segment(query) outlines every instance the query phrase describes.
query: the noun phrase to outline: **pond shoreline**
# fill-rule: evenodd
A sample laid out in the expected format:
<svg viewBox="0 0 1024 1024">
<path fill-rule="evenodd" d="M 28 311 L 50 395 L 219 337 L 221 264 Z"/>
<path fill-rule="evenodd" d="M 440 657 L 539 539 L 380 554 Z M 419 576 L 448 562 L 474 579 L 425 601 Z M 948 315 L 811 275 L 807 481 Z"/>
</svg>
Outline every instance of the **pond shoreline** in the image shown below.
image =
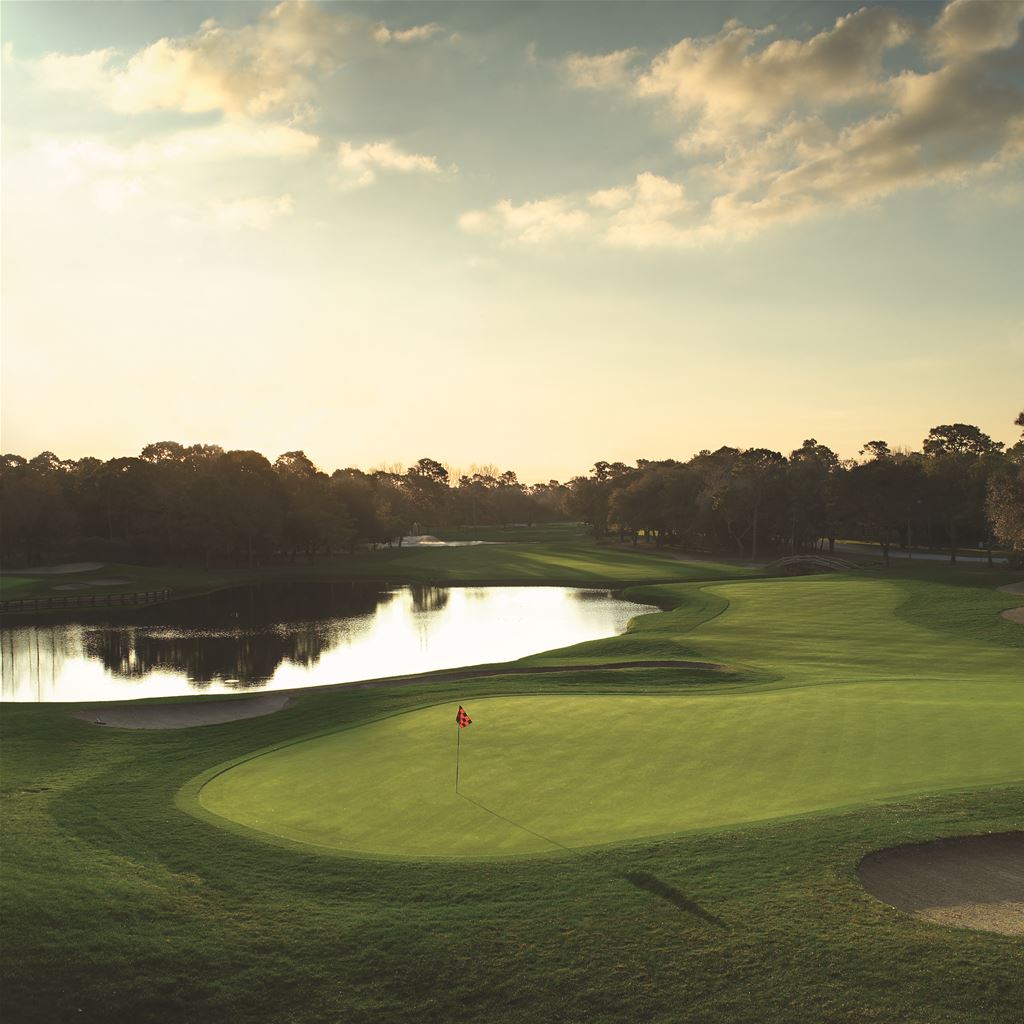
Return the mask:
<svg viewBox="0 0 1024 1024">
<path fill-rule="evenodd" d="M 358 687 L 374 680 L 418 680 L 435 673 L 487 671 L 522 659 L 621 634 L 636 616 L 659 610 L 645 596 L 630 600 L 618 588 L 468 584 L 456 587 L 409 584 L 382 587 L 365 581 L 301 584 L 292 581 L 278 586 L 243 586 L 139 611 L 126 618 L 99 608 L 65 621 L 3 623 L 3 700 L 13 702 L 89 703 L 298 692 L 330 686 Z"/>
</svg>

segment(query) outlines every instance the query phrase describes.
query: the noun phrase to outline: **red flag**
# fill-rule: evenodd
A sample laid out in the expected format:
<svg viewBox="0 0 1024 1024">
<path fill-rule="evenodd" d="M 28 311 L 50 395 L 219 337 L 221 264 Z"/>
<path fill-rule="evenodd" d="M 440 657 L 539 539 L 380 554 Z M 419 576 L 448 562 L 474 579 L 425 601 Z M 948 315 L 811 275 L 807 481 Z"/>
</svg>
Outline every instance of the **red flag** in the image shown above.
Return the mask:
<svg viewBox="0 0 1024 1024">
<path fill-rule="evenodd" d="M 459 728 L 464 728 L 471 724 L 472 720 L 460 704 L 455 719 Z"/>
</svg>

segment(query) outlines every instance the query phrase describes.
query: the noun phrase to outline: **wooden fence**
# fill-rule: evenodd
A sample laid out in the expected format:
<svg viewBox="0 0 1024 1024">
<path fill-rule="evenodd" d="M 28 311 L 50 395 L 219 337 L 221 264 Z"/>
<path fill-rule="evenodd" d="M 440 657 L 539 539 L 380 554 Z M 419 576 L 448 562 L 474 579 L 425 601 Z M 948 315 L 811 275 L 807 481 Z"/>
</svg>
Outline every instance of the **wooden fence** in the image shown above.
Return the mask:
<svg viewBox="0 0 1024 1024">
<path fill-rule="evenodd" d="M 0 614 L 22 612 L 42 612 L 80 609 L 143 606 L 169 600 L 173 592 L 170 587 L 159 590 L 127 593 L 61 595 L 36 598 L 12 599 L 0 601 Z"/>
</svg>

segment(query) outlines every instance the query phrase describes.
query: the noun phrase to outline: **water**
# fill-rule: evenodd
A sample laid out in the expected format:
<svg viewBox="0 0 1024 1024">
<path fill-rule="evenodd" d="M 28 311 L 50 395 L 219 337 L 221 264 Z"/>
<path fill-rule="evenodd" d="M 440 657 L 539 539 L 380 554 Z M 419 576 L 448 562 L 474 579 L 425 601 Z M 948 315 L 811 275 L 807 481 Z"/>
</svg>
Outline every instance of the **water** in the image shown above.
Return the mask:
<svg viewBox="0 0 1024 1024">
<path fill-rule="evenodd" d="M 630 618 L 654 608 L 617 598 L 609 591 L 554 587 L 386 588 L 365 584 L 297 584 L 238 588 L 133 612 L 130 617 L 85 619 L 0 629 L 0 692 L 4 701 L 88 701 L 288 689 L 505 661 L 623 632 Z"/>
</svg>

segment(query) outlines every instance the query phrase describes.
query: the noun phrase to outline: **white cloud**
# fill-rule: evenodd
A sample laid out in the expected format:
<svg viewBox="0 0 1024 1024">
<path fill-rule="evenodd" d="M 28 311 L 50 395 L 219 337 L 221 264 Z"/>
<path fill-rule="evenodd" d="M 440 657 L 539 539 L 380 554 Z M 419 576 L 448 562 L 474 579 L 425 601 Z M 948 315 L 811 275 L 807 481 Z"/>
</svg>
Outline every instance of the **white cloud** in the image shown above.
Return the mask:
<svg viewBox="0 0 1024 1024">
<path fill-rule="evenodd" d="M 273 157 L 269 181 L 273 180 L 276 164 L 280 159 L 300 160 L 317 150 L 318 137 L 288 126 L 229 119 L 210 126 L 177 132 L 156 140 L 117 145 L 100 136 L 44 139 L 4 160 L 5 186 L 16 200 L 33 204 L 66 195 L 109 215 L 143 212 L 166 221 L 191 225 L 206 223 L 228 228 L 248 226 L 264 229 L 291 208 L 291 196 L 261 197 L 258 192 L 268 184 L 260 169 Z M 229 195 L 211 200 L 207 197 L 225 193 L 225 180 L 236 193 L 243 178 L 247 191 L 258 193 L 256 200 Z"/>
<path fill-rule="evenodd" d="M 162 110 L 194 114 L 219 111 L 229 115 L 256 117 L 281 113 L 293 119 L 309 116 L 319 81 L 341 67 L 358 47 L 393 42 L 403 44 L 427 39 L 441 30 L 433 23 L 395 31 L 304 0 L 286 0 L 262 14 L 254 23 L 228 28 L 214 19 L 206 20 L 194 34 L 175 38 L 162 38 L 126 56 L 110 48 L 82 54 L 51 53 L 27 63 L 38 84 L 52 90 L 89 95 L 116 113 L 131 114 Z"/>
<path fill-rule="evenodd" d="M 561 236 L 576 234 L 584 229 L 589 219 L 588 213 L 564 197 L 557 196 L 517 205 L 506 199 L 500 201 L 488 210 L 473 210 L 463 213 L 458 220 L 460 228 L 470 233 L 489 234 L 494 233 L 503 234 L 516 241 L 531 244 L 551 241 Z"/>
<path fill-rule="evenodd" d="M 913 22 L 891 6 L 863 7 L 806 39 L 778 38 L 775 28 L 751 28 L 731 19 L 712 37 L 684 38 L 646 62 L 633 50 L 588 57 L 573 53 L 565 62 L 575 86 L 618 90 L 636 99 L 660 101 L 680 132 L 675 146 L 687 163 L 687 197 L 658 175 L 640 175 L 633 186 L 603 189 L 589 196 L 589 208 L 599 211 L 590 236 L 618 246 L 677 246 L 752 235 L 771 225 L 800 221 L 830 210 L 877 201 L 899 190 L 955 182 L 1003 168 L 1024 155 L 1024 91 L 1010 70 L 1024 66 L 1020 29 L 1024 1 L 952 0 L 929 27 Z M 913 45 L 929 70 L 889 70 L 892 50 Z"/>
<path fill-rule="evenodd" d="M 517 242 L 531 244 L 550 242 L 565 236 L 583 237 L 620 247 L 645 248 L 696 244 L 693 229 L 684 222 L 695 206 L 686 196 L 682 185 L 650 172 L 642 172 L 631 184 L 596 191 L 584 199 L 556 196 L 517 205 L 508 200 L 502 200 L 489 209 L 466 211 L 458 220 L 459 227 L 467 233 L 498 235 Z"/>
<path fill-rule="evenodd" d="M 572 54 L 565 59 L 565 69 L 573 84 L 580 88 L 605 89 L 626 86 L 630 79 L 631 65 L 640 57 L 640 51 L 635 48 L 630 48 L 602 55 L 592 56 L 580 54 Z"/>
<path fill-rule="evenodd" d="M 911 24 L 893 8 L 863 8 L 838 20 L 833 27 L 806 40 L 778 39 L 761 45 L 773 29 L 753 29 L 731 19 L 716 36 L 701 39 L 685 38 L 658 55 L 630 84 L 635 96 L 667 99 L 678 114 L 695 119 L 691 132 L 694 142 L 704 146 L 721 144 L 743 129 L 758 129 L 795 106 L 819 107 L 840 104 L 876 94 L 885 87 L 881 66 L 883 54 L 911 38 Z"/>
<path fill-rule="evenodd" d="M 213 222 L 221 227 L 233 230 L 249 230 L 266 231 L 278 219 L 291 213 L 294 208 L 294 201 L 290 194 L 275 196 L 257 196 L 211 203 L 210 208 Z"/>
<path fill-rule="evenodd" d="M 628 187 L 600 191 L 589 196 L 591 204 L 614 210 L 604 230 L 604 239 L 612 245 L 636 248 L 646 248 L 676 244 L 690 232 L 679 220 L 694 209 L 695 204 L 686 197 L 682 185 L 649 172 L 638 174 L 634 183 Z"/>
<path fill-rule="evenodd" d="M 311 155 L 319 145 L 319 137 L 292 127 L 231 119 L 209 126 L 172 133 L 157 140 L 124 145 L 112 143 L 99 136 L 48 139 L 40 141 L 21 158 L 23 162 L 32 161 L 56 174 L 57 179 L 67 184 L 75 184 L 88 177 L 106 172 L 131 173 L 159 172 L 163 175 L 186 166 L 259 158 L 296 159 Z"/>
<path fill-rule="evenodd" d="M 441 27 L 435 23 L 429 23 L 402 30 L 392 30 L 382 23 L 373 27 L 373 37 L 377 42 L 384 43 L 394 42 L 402 44 L 423 41 L 428 39 L 441 31 Z"/>
<path fill-rule="evenodd" d="M 347 181 L 362 186 L 371 185 L 376 179 L 378 171 L 387 171 L 403 173 L 440 174 L 442 169 L 434 156 L 406 152 L 391 141 L 377 141 L 358 146 L 346 141 L 339 144 L 337 158 L 338 167 L 347 174 Z"/>
</svg>

